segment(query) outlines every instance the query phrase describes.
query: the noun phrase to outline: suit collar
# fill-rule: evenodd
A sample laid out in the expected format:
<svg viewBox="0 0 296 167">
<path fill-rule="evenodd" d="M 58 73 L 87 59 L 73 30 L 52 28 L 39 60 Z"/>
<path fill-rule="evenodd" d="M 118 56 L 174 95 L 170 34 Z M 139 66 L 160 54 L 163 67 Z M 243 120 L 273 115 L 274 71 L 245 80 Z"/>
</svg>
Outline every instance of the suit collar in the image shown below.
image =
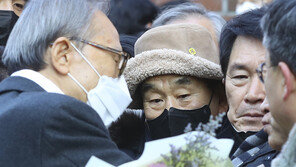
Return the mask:
<svg viewBox="0 0 296 167">
<path fill-rule="evenodd" d="M 44 76 L 39 72 L 29 69 L 22 69 L 24 70 L 17 71 L 10 75 L 13 76 L 17 76 L 26 78 L 36 83 L 37 84 L 46 91 L 50 93 L 55 93 L 64 94 L 61 89 L 50 80 Z"/>
<path fill-rule="evenodd" d="M 7 78 L 1 82 L 0 83 L 0 93 L 8 91 L 19 91 L 23 92 L 36 91 L 46 91 L 39 86 L 39 85 L 32 81 L 23 77 L 9 77 Z"/>
</svg>

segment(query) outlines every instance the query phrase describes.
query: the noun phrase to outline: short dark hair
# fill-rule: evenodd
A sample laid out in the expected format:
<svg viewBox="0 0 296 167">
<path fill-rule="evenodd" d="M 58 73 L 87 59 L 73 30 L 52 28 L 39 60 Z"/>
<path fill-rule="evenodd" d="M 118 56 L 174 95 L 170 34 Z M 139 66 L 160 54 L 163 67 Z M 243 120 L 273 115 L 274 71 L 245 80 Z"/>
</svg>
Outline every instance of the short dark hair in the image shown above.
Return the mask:
<svg viewBox="0 0 296 167">
<path fill-rule="evenodd" d="M 255 38 L 261 41 L 262 41 L 263 37 L 263 35 L 262 31 L 260 27 L 260 21 L 266 12 L 266 7 L 261 7 L 263 8 L 253 10 L 238 16 L 232 19 L 227 23 L 225 25 L 222 30 L 222 33 L 221 33 L 219 45 L 220 49 L 220 62 L 222 70 L 225 78 L 231 53 L 233 45 L 235 41 L 238 36 L 246 36 Z"/>
<path fill-rule="evenodd" d="M 280 61 L 285 62 L 293 72 L 295 75 L 296 71 L 296 33 L 295 35 L 296 29 L 296 0 L 276 0 L 271 4 L 262 20 L 262 27 L 264 34 L 264 46 L 268 49 L 270 57 L 271 65 L 276 67 Z"/>
<path fill-rule="evenodd" d="M 119 33 L 119 34 L 123 34 L 134 35 L 143 31 L 146 31 L 146 24 L 152 22 L 157 15 L 158 13 L 158 8 L 149 0 L 112 0 L 110 3 L 110 11 L 108 15 L 108 17 L 114 25 Z"/>
</svg>

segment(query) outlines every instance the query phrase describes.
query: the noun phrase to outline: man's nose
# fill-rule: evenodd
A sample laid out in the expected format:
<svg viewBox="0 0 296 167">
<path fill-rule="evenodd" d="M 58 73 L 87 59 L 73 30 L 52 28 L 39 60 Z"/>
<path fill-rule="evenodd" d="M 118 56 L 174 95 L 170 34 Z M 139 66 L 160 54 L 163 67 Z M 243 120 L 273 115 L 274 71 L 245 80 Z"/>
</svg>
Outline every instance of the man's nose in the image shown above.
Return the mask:
<svg viewBox="0 0 296 167">
<path fill-rule="evenodd" d="M 270 124 L 271 118 L 271 113 L 269 112 L 267 112 L 263 117 L 261 121 L 263 125 Z"/>
<path fill-rule="evenodd" d="M 260 110 L 265 113 L 268 113 L 269 111 L 269 104 L 266 96 L 264 99 L 264 100 L 260 106 Z"/>
<path fill-rule="evenodd" d="M 256 76 L 252 78 L 248 91 L 244 99 L 247 103 L 251 103 L 255 104 L 258 103 L 262 103 L 265 97 L 265 90 L 264 86 L 261 82 L 259 78 Z"/>
<path fill-rule="evenodd" d="M 166 109 L 168 110 L 173 107 L 175 108 L 179 108 L 178 104 L 175 98 L 171 97 L 168 97 L 166 101 Z"/>
</svg>

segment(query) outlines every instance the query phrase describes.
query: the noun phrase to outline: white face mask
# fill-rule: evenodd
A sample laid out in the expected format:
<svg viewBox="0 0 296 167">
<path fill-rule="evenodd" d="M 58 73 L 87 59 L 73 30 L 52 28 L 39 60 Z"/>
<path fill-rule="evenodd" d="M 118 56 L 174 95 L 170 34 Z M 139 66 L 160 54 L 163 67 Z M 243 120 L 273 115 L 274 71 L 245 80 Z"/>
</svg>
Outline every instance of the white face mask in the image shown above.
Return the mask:
<svg viewBox="0 0 296 167">
<path fill-rule="evenodd" d="M 124 111 L 132 101 L 130 94 L 128 90 L 127 84 L 123 76 L 119 78 L 114 78 L 106 76 L 101 76 L 83 54 L 79 51 L 75 45 L 71 43 L 74 48 L 96 73 L 99 77 L 99 81 L 96 87 L 88 92 L 69 72 L 68 76 L 82 88 L 87 95 L 88 100 L 87 104 L 91 106 L 100 116 L 105 125 L 105 126 L 109 127 L 111 123 L 117 119 Z"/>
</svg>

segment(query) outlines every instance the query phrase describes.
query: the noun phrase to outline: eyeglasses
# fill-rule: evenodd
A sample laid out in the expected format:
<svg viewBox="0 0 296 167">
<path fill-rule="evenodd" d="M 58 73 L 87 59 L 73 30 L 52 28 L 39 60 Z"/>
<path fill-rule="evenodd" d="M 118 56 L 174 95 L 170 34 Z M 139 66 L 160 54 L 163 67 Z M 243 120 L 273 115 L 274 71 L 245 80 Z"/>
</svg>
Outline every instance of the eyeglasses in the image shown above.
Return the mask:
<svg viewBox="0 0 296 167">
<path fill-rule="evenodd" d="M 120 56 L 120 61 L 118 65 L 119 72 L 119 76 L 121 76 L 126 66 L 127 62 L 130 58 L 131 56 L 127 53 L 123 51 L 120 51 L 116 49 L 108 47 L 89 41 L 79 38 L 71 38 L 71 40 L 76 40 L 83 43 L 90 45 L 99 49 L 102 49 L 116 54 Z"/>
<path fill-rule="evenodd" d="M 267 70 L 266 69 L 266 63 L 265 62 L 261 64 L 260 64 L 258 68 L 257 67 L 256 72 L 261 82 L 264 83 L 264 79 L 266 75 Z"/>
</svg>

